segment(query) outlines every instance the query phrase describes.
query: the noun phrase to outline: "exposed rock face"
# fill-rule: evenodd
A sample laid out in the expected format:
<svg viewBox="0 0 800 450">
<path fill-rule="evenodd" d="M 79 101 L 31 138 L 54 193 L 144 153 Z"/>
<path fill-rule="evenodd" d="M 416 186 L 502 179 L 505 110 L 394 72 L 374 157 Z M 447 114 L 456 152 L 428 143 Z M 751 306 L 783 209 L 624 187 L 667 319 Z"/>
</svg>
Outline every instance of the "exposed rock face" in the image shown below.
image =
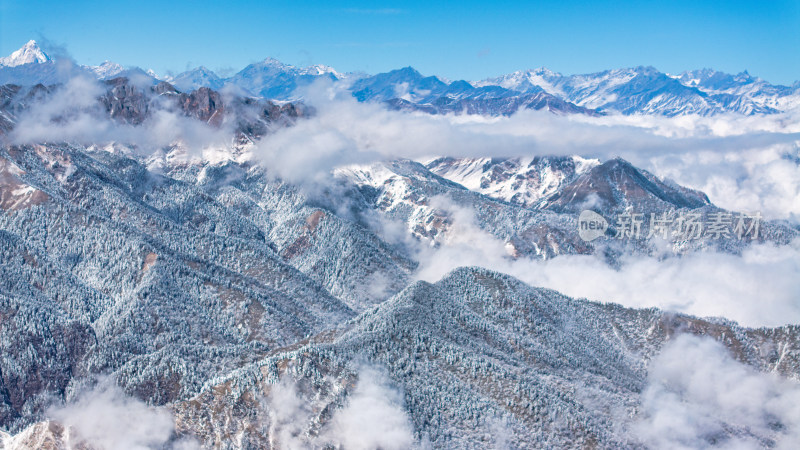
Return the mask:
<svg viewBox="0 0 800 450">
<path fill-rule="evenodd" d="M 128 80 L 124 78 L 117 78 L 107 82 L 111 89 L 99 99 L 112 119 L 116 120 L 134 125 L 138 125 L 142 123 L 148 115 L 149 109 L 149 99 L 145 96 L 145 92 L 128 83 Z"/>
<path fill-rule="evenodd" d="M 196 118 L 211 125 L 218 126 L 222 123 L 224 112 L 224 106 L 220 93 L 204 87 L 194 91 L 187 95 L 181 95 L 180 98 L 181 107 L 186 115 Z"/>
<path fill-rule="evenodd" d="M 119 77 L 102 82 L 108 90 L 99 97 L 96 111 L 89 111 L 100 118 L 107 117 L 118 122 L 135 126 L 142 124 L 160 110 L 177 112 L 184 116 L 203 122 L 215 128 L 230 127 L 240 143 L 266 135 L 271 129 L 288 125 L 298 119 L 313 113 L 311 109 L 299 103 L 286 103 L 282 105 L 256 98 L 232 96 L 225 100 L 219 92 L 205 87 L 189 92 L 180 92 L 167 82 L 162 82 L 152 86 L 138 86 L 125 77 Z M 38 85 L 31 87 L 22 87 L 15 85 L 2 85 L 0 89 L 0 135 L 7 134 L 14 128 L 20 116 L 34 103 L 44 101 L 62 86 L 50 86 Z"/>
<path fill-rule="evenodd" d="M 618 158 L 604 163 L 579 176 L 556 194 L 547 199 L 544 204 L 545 208 L 562 212 L 578 213 L 583 209 L 592 207 L 611 213 L 618 213 L 630 208 L 640 213 L 661 212 L 669 209 L 682 208 L 694 209 L 709 205 L 710 202 L 705 194 L 662 181 L 647 172 L 637 169 L 626 161 Z"/>
</svg>

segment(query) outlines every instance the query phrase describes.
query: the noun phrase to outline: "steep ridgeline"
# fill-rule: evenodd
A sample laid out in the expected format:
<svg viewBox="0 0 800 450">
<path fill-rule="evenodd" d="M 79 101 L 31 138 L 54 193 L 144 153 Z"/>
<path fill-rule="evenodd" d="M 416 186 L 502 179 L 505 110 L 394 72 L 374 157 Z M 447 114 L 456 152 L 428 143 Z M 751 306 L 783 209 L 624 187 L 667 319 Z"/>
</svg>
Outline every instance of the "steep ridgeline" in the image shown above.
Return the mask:
<svg viewBox="0 0 800 450">
<path fill-rule="evenodd" d="M 530 287 L 513 278 L 481 269 L 461 268 L 434 284 L 418 282 L 374 309 L 365 312 L 337 330 L 323 333 L 292 347 L 280 350 L 211 383 L 191 400 L 172 404 L 180 432 L 195 436 L 208 445 L 223 448 L 256 448 L 294 446 L 317 448 L 336 443 L 337 410 L 358 398 L 359 378 L 365 365 L 386 370 L 388 385 L 401 393 L 400 402 L 410 421 L 416 439 L 437 448 L 616 448 L 642 445 L 630 426 L 638 417 L 650 359 L 680 333 L 709 337 L 723 344 L 735 359 L 757 370 L 797 378 L 800 373 L 800 330 L 795 326 L 772 329 L 746 329 L 725 321 L 714 322 L 653 310 L 637 310 L 571 299 L 550 290 Z M 733 421 L 716 426 L 726 431 L 707 437 L 720 443 L 733 436 L 751 436 L 766 443 L 781 433 L 781 423 L 762 430 L 745 428 Z M 289 379 L 304 409 L 289 414 L 277 410 L 290 404 L 263 401 L 285 389 Z M 352 433 L 369 433 L 365 429 L 353 428 Z"/>
<path fill-rule="evenodd" d="M 0 428 L 13 431 L 36 420 L 51 401 L 63 398 L 95 374 L 110 373 L 129 394 L 157 405 L 192 396 L 207 380 L 271 351 L 332 327 L 405 287 L 413 263 L 361 225 L 314 205 L 294 187 L 270 179 L 261 168 L 244 163 L 158 165 L 157 173 L 119 148 L 106 150 L 78 148 L 65 145 L 6 146 L 0 152 L 0 251 L 5 262 L 0 267 Z"/>
<path fill-rule="evenodd" d="M 550 290 L 530 287 L 511 277 L 482 269 L 461 267 L 434 284 L 416 282 L 386 302 L 337 327 L 284 348 L 276 349 L 208 382 L 193 398 L 168 404 L 176 424 L 170 442 L 191 438 L 210 448 L 336 448 L 347 444 L 376 448 L 645 448 L 650 410 L 644 408 L 653 379 L 647 375 L 662 350 L 688 336 L 702 337 L 728 356 L 731 364 L 755 377 L 771 374 L 797 380 L 800 374 L 800 330 L 796 325 L 772 329 L 747 329 L 723 320 L 711 321 L 649 309 L 639 310 L 569 298 Z M 693 445 L 715 446 L 747 440 L 768 448 L 789 442 L 793 416 L 782 413 L 759 425 L 739 413 L 704 419 L 704 429 Z M 22 450 L 32 443 L 51 442 L 53 446 L 81 443 L 81 437 L 56 421 L 35 423 L 14 436 L 0 434 L 9 449 Z M 707 375 L 690 375 L 699 383 L 714 383 L 719 380 L 698 378 Z M 692 432 L 682 429 L 676 443 Z"/>
<path fill-rule="evenodd" d="M 674 75 L 663 73 L 652 67 L 638 67 L 609 70 L 590 74 L 564 75 L 543 68 L 516 72 L 475 82 L 460 80 L 451 82 L 436 76 L 425 76 L 410 67 L 373 75 L 340 74 L 325 66 L 314 66 L 303 69 L 268 59 L 260 63 L 249 66 L 229 79 L 220 79 L 202 66 L 171 79 L 188 89 L 205 86 L 214 88 L 227 83 L 246 89 L 255 94 L 285 100 L 294 99 L 303 94 L 294 88 L 307 86 L 316 79 L 341 80 L 349 82 L 351 91 L 358 100 L 386 102 L 392 108 L 433 113 L 507 115 L 523 109 L 546 110 L 560 114 L 639 114 L 673 116 L 692 114 L 707 116 L 726 113 L 749 115 L 770 114 L 792 110 L 800 106 L 800 83 L 789 86 L 774 85 L 745 72 L 733 75 L 708 69 L 689 71 Z"/>
<path fill-rule="evenodd" d="M 649 254 L 662 246 L 656 242 L 663 234 L 648 235 L 652 212 L 658 220 L 665 214 L 674 219 L 682 214 L 696 214 L 703 220 L 725 211 L 711 204 L 706 195 L 659 178 L 619 158 L 603 162 L 575 157 L 539 157 L 530 159 L 502 159 L 442 158 L 423 164 L 407 160 L 346 167 L 337 170 L 338 176 L 356 185 L 374 208 L 405 225 L 409 233 L 437 246 L 452 237 L 451 229 L 475 228 L 501 241 L 510 257 L 550 258 L 562 254 L 603 254 L 612 261 L 621 254 Z M 705 235 L 695 239 L 667 236 L 676 253 L 706 248 L 738 253 L 751 241 L 731 235 L 720 238 Z M 586 243 L 578 234 L 578 215 L 587 208 L 597 212 L 610 223 L 605 238 Z M 795 228 L 781 222 L 762 222 L 757 240 L 786 244 L 799 234 Z M 641 237 L 630 239 L 613 239 L 621 225 L 615 220 L 631 211 L 642 216 Z"/>
</svg>

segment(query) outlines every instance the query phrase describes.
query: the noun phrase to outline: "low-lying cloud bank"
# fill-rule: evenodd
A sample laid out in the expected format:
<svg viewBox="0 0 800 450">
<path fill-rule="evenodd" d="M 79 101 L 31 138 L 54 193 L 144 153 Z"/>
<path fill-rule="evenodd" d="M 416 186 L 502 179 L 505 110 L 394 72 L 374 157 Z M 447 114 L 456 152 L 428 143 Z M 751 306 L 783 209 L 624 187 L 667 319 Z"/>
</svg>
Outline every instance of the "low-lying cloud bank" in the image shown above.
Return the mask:
<svg viewBox="0 0 800 450">
<path fill-rule="evenodd" d="M 451 229 L 438 248 L 417 245 L 415 250 L 420 266 L 416 274 L 417 279 L 434 282 L 456 267 L 474 265 L 512 275 L 531 285 L 551 288 L 571 297 L 617 303 L 636 308 L 652 307 L 704 317 L 711 316 L 728 318 L 746 326 L 777 326 L 800 323 L 800 239 L 788 245 L 756 244 L 746 247 L 741 256 L 710 251 L 690 253 L 681 257 L 622 256 L 620 269 L 611 268 L 602 258 L 591 255 L 564 255 L 545 261 L 522 258 L 516 260 L 509 258 L 503 241 L 478 227 L 473 210 L 454 205 L 445 198 L 437 198 L 432 201 L 440 210 L 447 212 L 452 221 Z"/>
<path fill-rule="evenodd" d="M 709 338 L 702 338 L 690 335 L 681 335 L 665 346 L 661 353 L 651 362 L 648 371 L 648 385 L 642 392 L 640 415 L 633 427 L 634 434 L 652 449 L 693 449 L 712 448 L 735 449 L 758 449 L 763 448 L 794 449 L 800 440 L 800 384 L 773 374 L 760 373 L 734 359 L 725 347 Z"/>
<path fill-rule="evenodd" d="M 582 155 L 604 159 L 621 156 L 659 175 L 707 192 L 712 202 L 727 209 L 746 212 L 760 211 L 765 217 L 800 222 L 800 113 L 747 117 L 739 115 L 662 117 L 650 116 L 559 116 L 543 111 L 522 111 L 510 117 L 442 116 L 391 111 L 379 104 L 358 103 L 341 85 L 320 82 L 306 92 L 306 101 L 316 108 L 316 115 L 264 137 L 252 147 L 252 157 L 264 163 L 269 172 L 301 185 L 327 183 L 333 168 L 343 165 L 401 158 L 420 159 L 441 155 L 458 156 Z M 779 248 L 763 245 L 750 247 L 742 257 L 710 252 L 659 261 L 651 258 L 623 258 L 621 270 L 614 270 L 591 256 L 564 256 L 548 262 L 511 261 L 506 258 L 503 244 L 470 223 L 468 212 L 460 221 L 464 225 L 440 251 L 421 254 L 420 279 L 434 280 L 457 265 L 476 264 L 509 273 L 535 285 L 550 287 L 572 296 L 619 302 L 629 306 L 654 306 L 699 315 L 724 316 L 748 325 L 776 325 L 800 322 L 800 258 L 797 244 Z M 167 110 L 153 115 L 140 127 L 116 123 L 92 109 L 101 90 L 98 82 L 76 77 L 47 101 L 30 109 L 20 120 L 10 137 L 15 143 L 43 141 L 122 142 L 137 146 L 141 151 L 156 151 L 178 142 L 206 153 L 232 147 L 231 130 L 214 128 Z"/>
<path fill-rule="evenodd" d="M 318 182 L 337 166 L 403 158 L 421 160 L 439 156 L 468 157 L 504 157 L 546 155 L 578 155 L 606 160 L 620 156 L 643 168 L 687 186 L 706 191 L 715 204 L 727 209 L 762 213 L 767 218 L 800 220 L 800 112 L 766 116 L 721 115 L 712 117 L 682 116 L 671 118 L 656 116 L 621 116 L 591 117 L 579 115 L 560 116 L 544 111 L 521 111 L 510 117 L 458 116 L 390 111 L 378 104 L 359 103 L 338 86 L 319 83 L 310 89 L 305 97 L 318 111 L 314 117 L 265 137 L 257 145 L 254 154 L 284 178 L 301 183 L 308 180 Z"/>
<path fill-rule="evenodd" d="M 316 115 L 263 137 L 253 148 L 253 156 L 279 176 L 298 183 L 326 180 L 333 167 L 401 158 L 420 160 L 435 156 L 500 157 L 543 155 L 578 155 L 605 160 L 620 156 L 643 168 L 687 186 L 705 191 L 714 203 L 729 210 L 760 211 L 767 217 L 800 221 L 800 112 L 764 116 L 720 115 L 711 117 L 689 116 L 668 117 L 612 115 L 598 118 L 580 115 L 559 116 L 545 111 L 523 110 L 510 117 L 437 115 L 389 111 L 382 104 L 358 103 L 342 85 L 321 80 L 305 91 L 305 101 L 316 109 Z M 233 130 L 229 127 L 215 128 L 164 108 L 136 127 L 112 121 L 97 109 L 96 98 L 107 89 L 97 81 L 81 76 L 72 79 L 48 99 L 23 114 L 9 138 L 11 143 L 70 142 L 85 144 L 116 142 L 132 145 L 144 152 L 153 152 L 178 143 L 196 156 L 233 147 Z"/>
</svg>

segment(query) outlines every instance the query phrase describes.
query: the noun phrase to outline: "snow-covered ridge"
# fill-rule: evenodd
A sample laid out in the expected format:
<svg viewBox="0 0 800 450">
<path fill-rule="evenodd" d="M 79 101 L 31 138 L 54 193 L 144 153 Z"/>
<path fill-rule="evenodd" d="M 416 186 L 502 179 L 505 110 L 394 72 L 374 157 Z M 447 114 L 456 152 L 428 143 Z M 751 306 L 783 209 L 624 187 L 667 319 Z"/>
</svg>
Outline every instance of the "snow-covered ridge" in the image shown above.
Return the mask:
<svg viewBox="0 0 800 450">
<path fill-rule="evenodd" d="M 554 193 L 561 187 L 589 169 L 599 164 L 598 160 L 573 156 L 564 158 L 548 157 L 533 157 L 500 159 L 492 158 L 440 158 L 429 161 L 426 165 L 432 172 L 471 190 L 494 198 L 528 207 L 532 206 L 542 199 Z"/>
</svg>

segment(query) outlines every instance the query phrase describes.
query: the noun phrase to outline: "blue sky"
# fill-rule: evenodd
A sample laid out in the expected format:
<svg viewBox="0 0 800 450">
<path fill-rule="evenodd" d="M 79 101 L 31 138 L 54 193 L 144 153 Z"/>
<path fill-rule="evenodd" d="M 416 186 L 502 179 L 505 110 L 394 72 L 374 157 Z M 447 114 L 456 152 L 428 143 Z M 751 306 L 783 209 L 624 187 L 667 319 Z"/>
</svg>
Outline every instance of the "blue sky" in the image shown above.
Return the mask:
<svg viewBox="0 0 800 450">
<path fill-rule="evenodd" d="M 800 79 L 800 0 L 726 1 L 579 1 L 435 2 L 431 1 L 381 2 L 239 1 L 220 2 L 176 1 L 66 1 L 0 0 L 0 55 L 7 55 L 30 39 L 44 40 L 52 51 L 62 48 L 80 64 L 97 64 L 107 59 L 126 65 L 137 65 L 163 74 L 169 71 L 176 73 L 201 64 L 221 73 L 238 71 L 246 65 L 269 56 L 295 65 L 327 64 L 341 71 L 363 71 L 374 73 L 410 65 L 424 73 L 473 80 L 529 68 L 545 67 L 564 73 L 582 73 L 647 64 L 672 73 L 705 66 L 733 73 L 745 70 L 775 83 L 787 84 Z"/>
</svg>

